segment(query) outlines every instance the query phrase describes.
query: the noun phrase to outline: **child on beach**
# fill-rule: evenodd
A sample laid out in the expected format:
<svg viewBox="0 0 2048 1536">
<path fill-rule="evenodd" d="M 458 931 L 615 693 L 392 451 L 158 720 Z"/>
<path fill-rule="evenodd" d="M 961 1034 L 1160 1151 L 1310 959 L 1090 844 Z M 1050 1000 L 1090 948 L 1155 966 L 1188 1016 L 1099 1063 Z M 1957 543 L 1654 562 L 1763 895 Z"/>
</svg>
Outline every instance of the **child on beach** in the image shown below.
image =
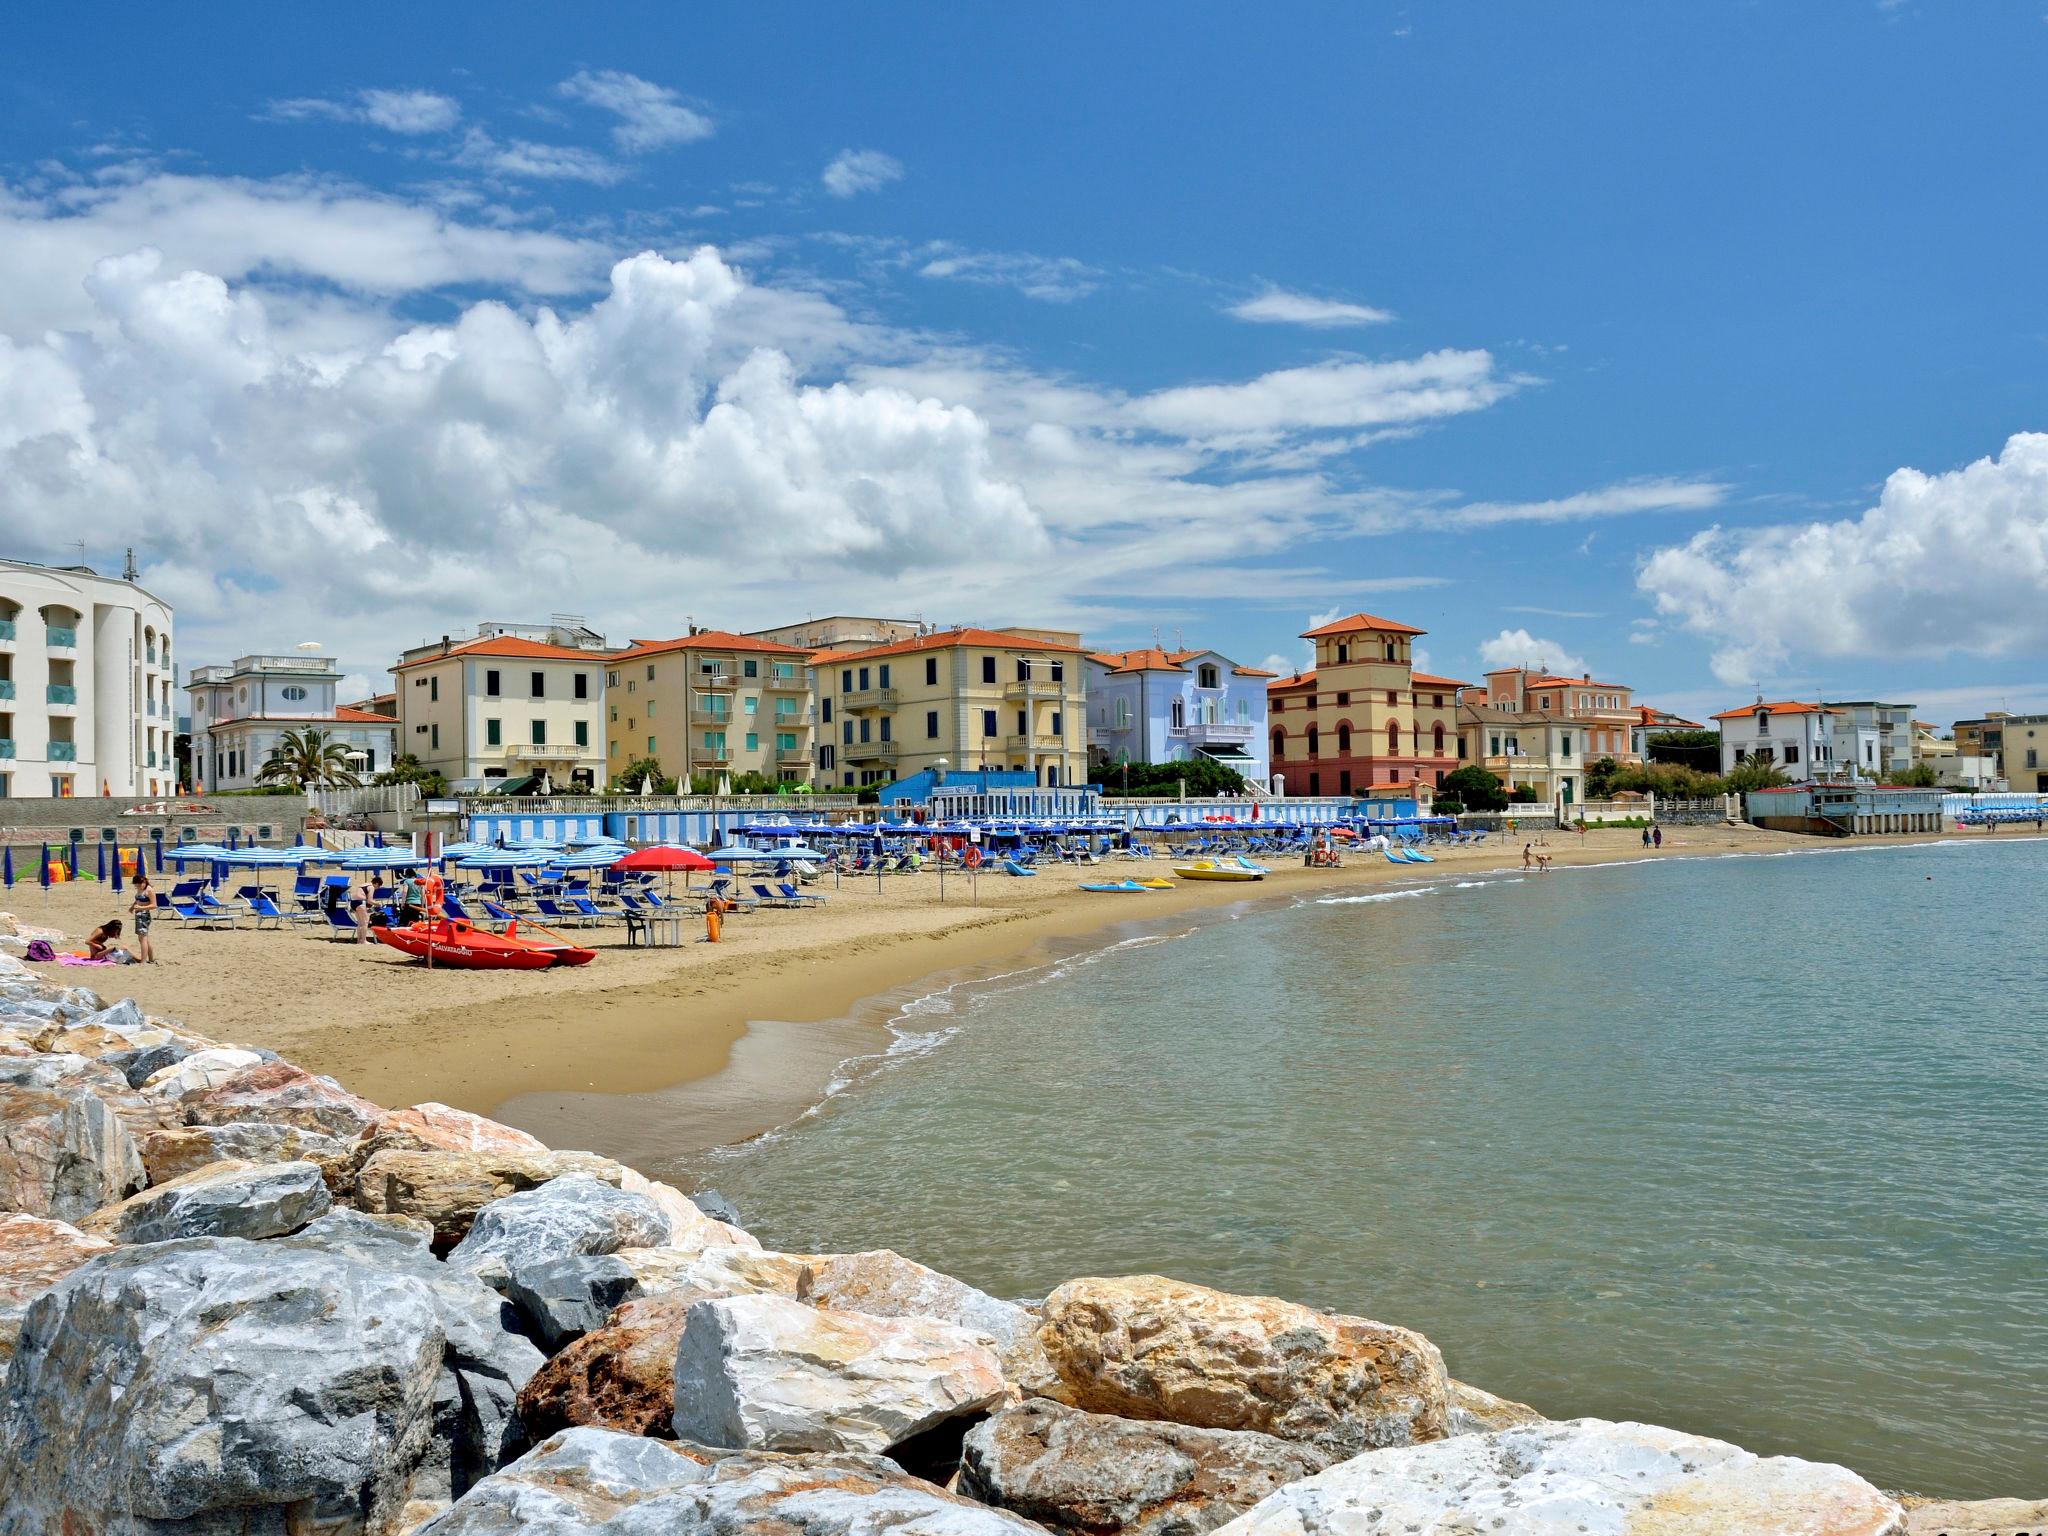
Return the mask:
<svg viewBox="0 0 2048 1536">
<path fill-rule="evenodd" d="M 138 865 L 134 880 L 134 893 L 129 912 L 134 931 L 136 944 L 136 957 L 140 963 L 155 963 L 151 933 L 155 904 L 155 894 L 147 872 Z"/>
</svg>

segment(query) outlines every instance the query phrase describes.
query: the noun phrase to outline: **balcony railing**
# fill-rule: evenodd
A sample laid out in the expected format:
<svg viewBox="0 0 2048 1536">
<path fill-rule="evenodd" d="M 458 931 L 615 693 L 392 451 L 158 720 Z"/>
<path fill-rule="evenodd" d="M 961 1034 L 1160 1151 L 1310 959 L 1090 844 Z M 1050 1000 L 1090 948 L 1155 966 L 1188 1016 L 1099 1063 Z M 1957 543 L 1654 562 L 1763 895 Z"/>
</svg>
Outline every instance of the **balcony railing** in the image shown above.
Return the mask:
<svg viewBox="0 0 2048 1536">
<path fill-rule="evenodd" d="M 16 742 L 10 738 L 0 738 L 0 759 L 11 759 L 17 756 Z"/>
<path fill-rule="evenodd" d="M 693 764 L 704 764 L 721 766 L 729 764 L 731 760 L 731 751 L 729 746 L 707 746 L 700 744 L 689 747 L 689 755 Z"/>
<path fill-rule="evenodd" d="M 693 724 L 705 725 L 717 728 L 729 725 L 733 717 L 731 709 L 722 708 L 710 708 L 700 703 L 693 702 L 688 712 L 689 721 Z"/>
<path fill-rule="evenodd" d="M 1032 677 L 1024 679 L 1014 679 L 1005 685 L 1004 692 L 1006 697 L 1017 698 L 1060 698 L 1067 687 L 1062 680 L 1040 677 Z"/>
<path fill-rule="evenodd" d="M 14 700 L 16 696 L 16 688 L 14 680 L 10 678 L 0 678 L 0 700 Z"/>
<path fill-rule="evenodd" d="M 699 672 L 690 677 L 690 686 L 701 688 L 727 690 L 736 688 L 741 680 L 738 674 L 725 672 Z"/>
<path fill-rule="evenodd" d="M 48 747 L 48 760 L 54 762 L 75 762 L 77 758 L 77 746 L 75 742 L 63 741 L 52 741 Z"/>
<path fill-rule="evenodd" d="M 46 702 L 55 705 L 77 705 L 77 691 L 74 685 L 51 684 L 46 686 Z"/>
<path fill-rule="evenodd" d="M 895 762 L 898 755 L 898 745 L 893 741 L 870 741 L 840 745 L 839 756 L 848 763 L 867 761 Z"/>
<path fill-rule="evenodd" d="M 16 638 L 16 628 L 14 620 L 0 620 L 0 642 L 12 643 Z"/>
<path fill-rule="evenodd" d="M 763 689 L 772 692 L 808 692 L 809 686 L 803 673 L 799 672 L 786 676 L 772 672 L 762 680 Z"/>
<path fill-rule="evenodd" d="M 1064 736 L 1047 732 L 1037 732 L 1026 735 L 1013 733 L 1003 738 L 1004 750 L 1011 753 L 1059 753 L 1067 750 Z"/>
<path fill-rule="evenodd" d="M 594 755 L 593 749 L 586 745 L 574 743 L 509 743 L 497 748 L 486 747 L 481 755 L 487 757 L 495 756 L 514 761 L 571 761 Z"/>
<path fill-rule="evenodd" d="M 893 687 L 875 687 L 844 693 L 839 696 L 842 709 L 853 712 L 895 707 L 899 698 L 898 690 Z"/>
<path fill-rule="evenodd" d="M 1192 744 L 1242 745 L 1251 742 L 1255 727 L 1248 722 L 1189 722 L 1181 731 Z"/>
<path fill-rule="evenodd" d="M 77 633 L 75 628 L 46 626 L 46 643 L 51 648 L 75 648 L 77 643 Z"/>
<path fill-rule="evenodd" d="M 811 763 L 811 754 L 807 749 L 800 747 L 794 748 L 776 748 L 775 759 L 779 767 L 808 767 Z"/>
</svg>

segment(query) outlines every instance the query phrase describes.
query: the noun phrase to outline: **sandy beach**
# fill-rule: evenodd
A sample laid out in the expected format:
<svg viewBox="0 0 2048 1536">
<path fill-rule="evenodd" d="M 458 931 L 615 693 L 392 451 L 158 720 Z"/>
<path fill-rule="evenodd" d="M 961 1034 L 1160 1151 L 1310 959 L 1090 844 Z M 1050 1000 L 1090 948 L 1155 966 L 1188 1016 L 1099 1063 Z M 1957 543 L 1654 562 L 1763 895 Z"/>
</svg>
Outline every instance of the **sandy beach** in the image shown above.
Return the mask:
<svg viewBox="0 0 2048 1536">
<path fill-rule="evenodd" d="M 158 919 L 155 966 L 48 970 L 225 1040 L 270 1048 L 383 1104 L 436 1100 L 513 1120 L 558 1145 L 589 1145 L 619 1157 L 641 1150 L 635 1126 L 609 1123 L 590 1095 L 645 1095 L 674 1088 L 687 1128 L 664 1135 L 664 1147 L 717 1145 L 771 1129 L 815 1099 L 837 1061 L 875 1047 L 895 1002 L 945 981 L 971 979 L 1093 943 L 1129 922 L 1152 923 L 1240 903 L 1428 876 L 1432 871 L 1354 855 L 1338 870 L 1276 862 L 1266 881 L 1247 885 L 1190 883 L 1138 897 L 1082 893 L 1078 883 L 1134 867 L 1117 861 L 1098 870 L 1056 865 L 1034 879 L 946 876 L 943 901 L 936 873 L 821 882 L 822 909 L 765 909 L 728 918 L 722 944 L 628 950 L 621 928 L 588 931 L 599 958 L 586 967 L 521 973 L 432 970 L 378 943 L 360 946 L 306 930 L 196 930 Z M 1671 828 L 1659 853 L 1649 854 L 1635 829 L 1550 834 L 1544 850 L 1556 865 L 1849 846 L 1748 827 Z M 19 882 L 0 907 L 78 940 L 96 923 L 125 912 L 128 897 L 91 882 L 43 889 Z M 1496 842 L 1438 851 L 1436 873 L 1520 866 L 1521 846 Z"/>
</svg>

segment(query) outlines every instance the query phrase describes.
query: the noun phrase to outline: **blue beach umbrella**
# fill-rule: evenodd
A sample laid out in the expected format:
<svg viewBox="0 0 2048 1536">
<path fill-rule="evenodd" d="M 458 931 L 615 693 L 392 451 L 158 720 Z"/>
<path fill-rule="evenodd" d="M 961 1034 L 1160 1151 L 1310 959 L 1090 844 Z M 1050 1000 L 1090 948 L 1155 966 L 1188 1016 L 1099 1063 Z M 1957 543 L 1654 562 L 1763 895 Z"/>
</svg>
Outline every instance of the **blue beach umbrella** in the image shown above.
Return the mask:
<svg viewBox="0 0 2048 1536">
<path fill-rule="evenodd" d="M 154 857 L 155 871 L 160 874 L 164 872 L 165 863 L 162 840 L 159 836 L 154 842 Z"/>
<path fill-rule="evenodd" d="M 71 880 L 76 881 L 78 877 L 78 869 L 77 854 L 78 846 L 75 841 L 68 845 L 68 873 Z"/>
<path fill-rule="evenodd" d="M 304 845 L 304 837 L 302 831 L 295 834 L 294 845 L 295 847 Z"/>
<path fill-rule="evenodd" d="M 105 843 L 96 844 L 96 879 L 103 882 L 106 880 L 106 864 Z"/>
<path fill-rule="evenodd" d="M 111 889 L 117 893 L 122 892 L 124 888 L 119 847 L 116 843 L 114 851 L 113 867 L 111 877 Z"/>
<path fill-rule="evenodd" d="M 10 847 L 0 848 L 0 884 L 4 884 L 5 888 L 11 889 L 15 879 Z"/>
<path fill-rule="evenodd" d="M 43 843 L 41 847 L 41 851 L 38 863 L 38 875 L 39 883 L 46 891 L 51 882 L 50 873 L 50 858 L 47 843 Z"/>
</svg>

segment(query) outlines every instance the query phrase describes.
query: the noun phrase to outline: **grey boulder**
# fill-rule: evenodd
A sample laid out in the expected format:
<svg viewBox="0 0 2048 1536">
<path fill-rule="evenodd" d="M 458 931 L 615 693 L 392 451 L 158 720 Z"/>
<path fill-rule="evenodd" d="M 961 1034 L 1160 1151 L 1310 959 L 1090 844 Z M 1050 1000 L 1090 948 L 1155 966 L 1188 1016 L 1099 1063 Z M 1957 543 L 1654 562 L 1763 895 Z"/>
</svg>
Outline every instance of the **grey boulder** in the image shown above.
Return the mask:
<svg viewBox="0 0 2048 1536">
<path fill-rule="evenodd" d="M 74 1222 L 142 1185 L 143 1168 L 132 1133 L 110 1092 L 127 1093 L 126 1080 L 111 1069 L 74 1055 L 0 1058 L 0 1208 Z"/>
<path fill-rule="evenodd" d="M 1095 1414 L 1035 1399 L 1005 1409 L 967 1432 L 961 1466 L 959 1492 L 1057 1530 L 1100 1536 L 1118 1532 L 1155 1536 L 1196 1536 L 1217 1528 L 1284 1486 L 1322 1471 L 1329 1459 L 1312 1447 L 1256 1432 L 1202 1429 Z"/>
<path fill-rule="evenodd" d="M 788 1456 L 754 1453 L 715 1456 L 700 1449 L 581 1426 L 561 1432 L 475 1488 L 416 1534 L 420 1536 L 747 1536 L 883 1536 L 1043 1536 L 1036 1527 L 1009 1515 L 948 1494 L 880 1458 L 845 1454 Z"/>
<path fill-rule="evenodd" d="M 551 1355 L 602 1325 L 618 1305 L 641 1296 L 677 1294 L 696 1300 L 767 1291 L 802 1297 L 813 1274 L 806 1260 L 794 1256 L 727 1245 L 691 1251 L 660 1248 L 626 1248 L 611 1253 L 568 1256 L 513 1264 L 500 1288 L 525 1316 Z"/>
<path fill-rule="evenodd" d="M 262 1164 L 244 1161 L 215 1162 L 144 1190 L 79 1222 L 80 1230 L 128 1245 L 201 1237 L 269 1238 L 291 1233 L 327 1211 L 331 1200 L 318 1165 L 309 1161 Z"/>
<path fill-rule="evenodd" d="M 672 1229 L 670 1219 L 646 1196 L 628 1193 L 593 1176 L 578 1173 L 551 1180 L 543 1185 L 492 1202 L 477 1212 L 466 1236 L 449 1252 L 448 1263 L 495 1284 L 505 1282 L 514 1267 L 579 1255 L 606 1254 L 625 1248 L 661 1246 L 669 1241 Z"/>
</svg>

